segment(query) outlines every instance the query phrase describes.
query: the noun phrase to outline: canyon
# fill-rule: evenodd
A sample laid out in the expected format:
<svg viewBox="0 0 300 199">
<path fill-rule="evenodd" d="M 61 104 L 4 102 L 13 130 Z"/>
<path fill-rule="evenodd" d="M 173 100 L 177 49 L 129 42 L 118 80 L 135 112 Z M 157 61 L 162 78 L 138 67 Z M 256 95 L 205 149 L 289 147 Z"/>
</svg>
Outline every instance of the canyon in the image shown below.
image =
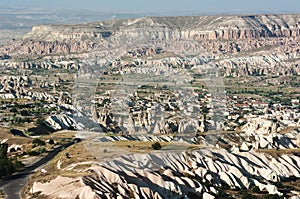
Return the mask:
<svg viewBox="0 0 300 199">
<path fill-rule="evenodd" d="M 299 161 L 300 133 L 299 84 L 300 66 L 300 14 L 281 15 L 244 15 L 165 17 L 146 17 L 130 19 L 116 19 L 72 25 L 37 25 L 26 35 L 0 46 L 0 75 L 1 126 L 11 128 L 21 121 L 22 132 L 35 136 L 66 130 L 75 131 L 77 137 L 83 140 L 82 145 L 74 144 L 75 153 L 63 152 L 41 171 L 37 171 L 26 187 L 26 196 L 53 198 L 203 198 L 246 197 L 246 193 L 259 198 L 266 196 L 299 198 L 300 190 L 297 183 L 300 177 Z M 85 149 L 93 159 L 76 161 Z M 147 144 L 157 142 L 164 146 L 157 151 L 153 151 Z M 50 172 L 57 172 L 61 175 L 51 175 Z M 46 128 L 51 130 L 41 132 Z"/>
</svg>

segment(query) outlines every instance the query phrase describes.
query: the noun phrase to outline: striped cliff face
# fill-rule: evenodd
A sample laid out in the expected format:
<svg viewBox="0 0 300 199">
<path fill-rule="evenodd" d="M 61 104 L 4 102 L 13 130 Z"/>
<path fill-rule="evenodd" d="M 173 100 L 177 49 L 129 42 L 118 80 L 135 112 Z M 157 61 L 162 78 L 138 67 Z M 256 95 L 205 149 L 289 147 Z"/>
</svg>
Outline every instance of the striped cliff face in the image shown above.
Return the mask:
<svg viewBox="0 0 300 199">
<path fill-rule="evenodd" d="M 38 182 L 34 183 L 32 189 L 35 193 L 39 192 L 42 194 L 52 198 L 59 198 L 63 193 L 65 197 L 74 198 L 78 195 L 78 198 L 84 198 L 88 197 L 97 198 L 180 198 L 184 196 L 202 198 L 214 198 L 221 193 L 221 187 L 228 187 L 241 189 L 258 188 L 258 192 L 265 190 L 266 194 L 283 195 L 280 191 L 274 184 L 293 176 L 300 176 L 299 169 L 299 157 L 294 155 L 284 155 L 281 157 L 270 159 L 269 155 L 261 153 L 253 152 L 248 153 L 238 152 L 231 153 L 223 149 L 203 149 L 192 152 L 176 153 L 158 153 L 126 155 L 117 158 L 102 162 L 89 162 L 78 164 L 73 164 L 60 169 L 66 171 L 80 172 L 84 169 L 94 175 L 74 178 L 60 177 L 46 183 Z M 65 189 L 71 191 L 65 193 Z M 224 197 L 229 196 L 225 194 Z"/>
<path fill-rule="evenodd" d="M 211 40 L 245 40 L 265 38 L 290 37 L 296 37 L 300 35 L 299 23 L 300 15 L 258 15 L 256 16 L 210 16 L 188 17 L 146 17 L 134 19 L 116 20 L 97 22 L 78 25 L 48 25 L 34 26 L 31 32 L 24 36 L 23 39 L 12 42 L 7 46 L 1 49 L 1 52 L 9 54 L 16 52 L 23 54 L 50 54 L 58 53 L 67 54 L 73 52 L 91 50 L 98 46 L 100 47 L 104 45 L 103 41 L 109 41 L 117 44 L 124 35 L 130 39 L 134 39 L 138 38 L 142 35 L 147 35 L 151 38 L 159 38 L 165 40 L 174 39 L 172 40 L 181 39 L 193 38 L 200 41 Z"/>
</svg>

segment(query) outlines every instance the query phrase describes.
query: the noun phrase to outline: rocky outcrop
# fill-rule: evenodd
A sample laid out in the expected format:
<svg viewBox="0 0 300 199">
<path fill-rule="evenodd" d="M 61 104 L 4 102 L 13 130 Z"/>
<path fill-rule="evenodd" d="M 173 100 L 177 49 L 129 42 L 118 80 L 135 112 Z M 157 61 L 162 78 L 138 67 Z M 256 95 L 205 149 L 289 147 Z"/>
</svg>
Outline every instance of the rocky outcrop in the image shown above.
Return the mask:
<svg viewBox="0 0 300 199">
<path fill-rule="evenodd" d="M 220 188 L 226 185 L 232 188 L 245 189 L 249 189 L 256 187 L 260 190 L 279 196 L 283 195 L 276 186 L 276 183 L 291 177 L 300 177 L 299 162 L 299 157 L 295 155 L 284 155 L 280 157 L 274 158 L 266 154 L 254 152 L 237 152 L 231 153 L 223 149 L 202 149 L 197 151 L 178 153 L 159 153 L 126 155 L 98 163 L 85 163 L 88 168 L 83 171 L 89 171 L 94 176 L 81 177 L 59 181 L 60 176 L 54 180 L 47 183 L 35 182 L 32 189 L 35 192 L 39 192 L 53 198 L 58 197 L 64 193 L 72 197 L 85 198 L 83 194 L 87 194 L 102 198 L 138 198 L 142 197 L 149 198 L 181 198 L 186 197 L 207 198 L 216 198 L 216 195 L 220 192 Z M 82 171 L 82 167 L 84 163 L 79 164 L 73 164 L 61 169 L 68 171 Z M 88 191 L 78 193 L 74 191 L 66 193 L 65 188 L 69 189 L 72 184 L 76 189 Z M 55 187 L 55 191 L 49 192 L 49 187 Z M 56 187 L 59 183 L 61 188 Z M 296 195 L 291 192 L 290 195 Z"/>
<path fill-rule="evenodd" d="M 37 88 L 35 87 L 42 88 L 49 87 L 53 88 L 58 85 L 54 84 L 56 83 L 40 82 L 41 83 L 35 82 L 27 76 L 4 76 L 0 78 L 0 99 L 12 99 L 17 98 L 21 99 L 44 100 L 55 102 L 57 101 L 57 98 L 51 94 L 47 93 L 48 92 L 33 91 L 32 88 Z"/>
<path fill-rule="evenodd" d="M 16 68 L 27 69 L 33 69 L 37 68 L 46 69 L 48 70 L 60 68 L 67 69 L 67 70 L 74 69 L 79 70 L 81 64 L 76 61 L 55 61 L 43 60 L 35 62 L 36 61 L 17 61 L 7 60 L 0 63 L 0 67 Z"/>
<path fill-rule="evenodd" d="M 45 25 L 33 27 L 32 31 L 20 41 L 14 41 L 0 49 L 3 54 L 49 54 L 65 54 L 82 52 L 105 46 L 109 46 L 108 42 L 115 45 L 128 43 L 133 41 L 137 42 L 145 40 L 167 40 L 194 39 L 199 41 L 214 40 L 248 40 L 264 38 L 289 37 L 298 37 L 300 34 L 299 15 L 255 15 L 251 16 L 210 16 L 188 17 L 147 17 L 135 19 L 116 20 L 91 23 L 80 25 Z"/>
<path fill-rule="evenodd" d="M 22 39 L 13 41 L 0 48 L 0 66 L 6 67 L 31 69 L 36 68 L 52 69 L 57 68 L 74 69 L 78 70 L 84 66 L 81 60 L 95 60 L 93 64 L 107 64 L 113 72 L 121 74 L 142 71 L 150 73 L 158 73 L 169 68 L 191 68 L 196 65 L 206 63 L 205 60 L 189 60 L 183 58 L 185 54 L 205 57 L 216 64 L 219 69 L 224 72 L 224 76 L 251 76 L 280 75 L 284 76 L 299 75 L 299 62 L 300 50 L 299 27 L 300 15 L 256 15 L 254 16 L 210 16 L 188 17 L 147 17 L 135 19 L 127 19 L 97 22 L 80 25 L 45 25 L 33 27 L 32 31 Z M 103 63 L 98 61 L 99 58 L 107 58 Z M 33 58 L 38 56 L 38 59 L 27 59 L 29 54 Z"/>
<path fill-rule="evenodd" d="M 131 37 L 148 36 L 152 38 L 156 37 L 166 39 L 181 39 L 191 37 L 195 37 L 201 39 L 228 39 L 232 40 L 257 38 L 264 37 L 296 37 L 300 35 L 299 15 L 254 15 L 250 16 L 210 16 L 188 17 L 146 17 L 135 19 L 130 19 L 100 22 L 74 26 L 60 26 L 56 25 L 50 26 L 42 26 L 34 27 L 31 33 L 24 38 L 36 38 L 43 39 L 47 41 L 60 40 L 85 40 L 93 38 L 99 38 L 100 40 L 104 38 L 121 38 L 125 32 L 129 38 Z"/>
<path fill-rule="evenodd" d="M 97 43 L 93 42 L 79 41 L 78 42 L 68 41 L 69 42 L 63 41 L 55 41 L 33 40 L 23 40 L 21 41 L 15 42 L 8 44 L 5 48 L 5 52 L 15 52 L 11 54 L 23 54 L 38 55 L 59 54 L 65 54 L 83 52 L 91 50 L 95 48 Z"/>
<path fill-rule="evenodd" d="M 271 75 L 282 76 L 291 76 L 300 74 L 300 69 L 299 67 L 300 61 L 296 59 L 298 56 L 294 56 L 295 60 L 285 55 L 280 56 L 277 54 L 267 55 L 266 53 L 265 55 L 246 57 L 234 57 L 217 61 L 215 62 L 218 67 L 224 69 L 224 76 L 230 76 L 234 77 L 243 76 L 267 76 Z"/>
</svg>

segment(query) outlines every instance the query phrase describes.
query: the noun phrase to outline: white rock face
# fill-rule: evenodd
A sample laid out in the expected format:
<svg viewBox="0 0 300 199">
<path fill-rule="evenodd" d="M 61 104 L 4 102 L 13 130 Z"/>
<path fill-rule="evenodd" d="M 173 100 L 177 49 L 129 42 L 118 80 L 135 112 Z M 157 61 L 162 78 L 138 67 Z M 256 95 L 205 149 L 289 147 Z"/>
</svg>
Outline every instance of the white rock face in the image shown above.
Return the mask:
<svg viewBox="0 0 300 199">
<path fill-rule="evenodd" d="M 22 99 L 43 100 L 53 101 L 52 102 L 56 101 L 55 97 L 51 95 L 46 92 L 40 92 L 32 91 L 33 86 L 33 82 L 29 77 L 25 76 L 3 76 L 1 77 L 0 78 L 0 99 L 12 99 L 17 98 Z M 47 83 L 42 83 L 38 86 L 40 86 L 40 88 L 44 88 Z"/>
<path fill-rule="evenodd" d="M 277 127 L 277 123 L 265 118 L 256 117 L 254 118 L 248 118 L 247 124 L 246 124 L 240 129 L 245 133 L 245 137 L 247 137 L 246 141 L 241 144 L 240 150 L 244 151 L 248 151 L 251 149 L 288 149 L 299 148 L 299 141 L 300 137 L 299 133 L 292 131 L 286 134 L 280 134 Z M 293 124 L 287 124 L 287 126 L 293 126 Z M 254 138 L 251 141 L 250 137 Z"/>
<path fill-rule="evenodd" d="M 10 152 L 13 148 L 16 152 L 18 150 L 22 150 L 23 146 L 24 145 L 22 145 L 13 144 L 8 147 L 8 152 Z"/>
<path fill-rule="evenodd" d="M 273 158 L 266 154 L 254 152 L 238 152 L 232 153 L 222 149 L 200 149 L 202 150 L 180 153 L 162 153 L 144 154 L 124 155 L 114 159 L 100 163 L 95 162 L 86 170 L 94 172 L 98 177 L 84 177 L 73 179 L 67 179 L 68 183 L 63 184 L 56 179 L 47 184 L 35 183 L 33 188 L 34 192 L 41 191 L 43 194 L 56 197 L 64 193 L 66 187 L 73 186 L 84 192 L 80 194 L 80 198 L 84 198 L 86 193 L 101 198 L 108 195 L 115 198 L 126 198 L 129 192 L 137 198 L 175 198 L 188 197 L 190 191 L 200 198 L 215 198 L 218 188 L 226 184 L 234 188 L 248 189 L 258 185 L 260 190 L 265 190 L 272 194 L 282 195 L 273 183 L 285 178 L 295 176 L 300 176 L 300 157 L 293 155 L 285 155 L 279 158 Z M 71 165 L 62 169 L 67 170 L 74 170 L 77 165 Z M 69 192 L 64 194 L 72 195 L 74 198 L 78 192 Z M 56 191 L 49 192 L 49 186 L 54 186 Z M 59 184 L 62 188 L 57 188 Z M 93 191 L 90 190 L 92 185 Z"/>
<path fill-rule="evenodd" d="M 216 198 L 212 195 L 206 192 L 203 194 L 203 198 L 206 199 L 214 199 Z"/>
<path fill-rule="evenodd" d="M 250 150 L 248 144 L 244 142 L 243 142 L 240 148 L 241 150 L 245 151 L 249 151 Z"/>
<path fill-rule="evenodd" d="M 45 120 L 50 126 L 56 130 L 66 129 L 67 128 L 71 126 L 76 126 L 76 124 L 74 120 L 70 117 L 66 115 L 62 114 L 60 115 L 50 116 Z"/>
<path fill-rule="evenodd" d="M 87 129 L 97 129 L 101 131 L 99 124 L 94 121 L 87 116 L 78 111 L 74 106 L 67 104 L 61 104 L 57 107 L 60 109 L 65 109 L 67 110 L 62 112 L 62 113 L 49 116 L 45 119 L 45 121 L 47 125 L 55 130 L 59 130 L 66 129 L 70 127 L 74 127 L 73 128 L 78 130 Z"/>
<path fill-rule="evenodd" d="M 62 177 L 58 176 L 58 177 L 51 181 L 52 182 L 41 184 L 43 183 L 38 182 L 34 182 L 32 189 L 30 190 L 32 194 L 33 193 L 41 191 L 47 195 L 52 198 L 74 198 L 77 196 L 80 198 L 97 198 L 96 193 L 94 193 L 90 187 L 84 185 L 83 181 L 79 178 L 72 178 Z"/>
</svg>

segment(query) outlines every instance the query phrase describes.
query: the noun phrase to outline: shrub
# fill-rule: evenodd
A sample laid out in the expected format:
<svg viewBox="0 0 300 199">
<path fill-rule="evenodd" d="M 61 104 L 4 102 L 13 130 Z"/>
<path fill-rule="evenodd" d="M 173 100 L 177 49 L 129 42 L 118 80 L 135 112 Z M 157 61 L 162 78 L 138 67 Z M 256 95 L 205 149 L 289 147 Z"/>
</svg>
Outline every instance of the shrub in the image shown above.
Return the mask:
<svg viewBox="0 0 300 199">
<path fill-rule="evenodd" d="M 30 151 L 26 153 L 30 156 L 36 156 L 40 154 L 36 151 Z"/>
<path fill-rule="evenodd" d="M 48 152 L 47 151 L 44 147 L 40 147 L 38 150 L 38 153 L 41 154 Z"/>
<path fill-rule="evenodd" d="M 23 110 L 25 109 L 21 110 L 20 114 L 22 115 L 20 116 L 29 116 L 30 114 L 31 113 L 27 110 Z"/>
<path fill-rule="evenodd" d="M 66 129 L 69 130 L 76 130 L 75 127 L 71 126 L 70 126 Z"/>
<path fill-rule="evenodd" d="M 39 117 L 36 121 L 36 124 L 39 125 L 43 125 L 44 124 L 44 120 L 40 118 Z"/>
<path fill-rule="evenodd" d="M 243 192 L 242 197 L 242 199 L 257 199 L 257 197 L 246 192 Z"/>
<path fill-rule="evenodd" d="M 14 164 L 16 169 L 19 169 L 25 166 L 21 161 L 15 161 Z"/>
<path fill-rule="evenodd" d="M 46 145 L 46 143 L 38 138 L 35 138 L 32 142 L 33 145 L 42 146 Z"/>
<path fill-rule="evenodd" d="M 223 187 L 219 187 L 221 188 L 218 188 L 218 191 L 216 195 L 216 199 L 230 198 L 229 197 L 227 193 L 226 193 L 224 188 Z"/>
<path fill-rule="evenodd" d="M 268 199 L 282 199 L 285 197 L 276 195 L 268 194 L 270 195 L 267 195 L 263 198 Z"/>
<path fill-rule="evenodd" d="M 261 192 L 258 186 L 254 186 L 256 187 L 253 187 L 252 191 L 255 193 L 260 193 Z"/>
<path fill-rule="evenodd" d="M 11 110 L 10 108 L 10 112 L 17 113 L 18 111 L 14 106 Z"/>
<path fill-rule="evenodd" d="M 160 143 L 158 142 L 154 142 L 156 143 L 152 144 L 152 148 L 155 150 L 160 150 L 162 147 Z"/>
<path fill-rule="evenodd" d="M 50 146 L 51 145 L 55 144 L 54 140 L 52 139 L 50 139 L 49 142 Z"/>
<path fill-rule="evenodd" d="M 66 152 L 65 155 L 65 157 L 69 159 L 70 157 L 68 152 Z"/>
</svg>

